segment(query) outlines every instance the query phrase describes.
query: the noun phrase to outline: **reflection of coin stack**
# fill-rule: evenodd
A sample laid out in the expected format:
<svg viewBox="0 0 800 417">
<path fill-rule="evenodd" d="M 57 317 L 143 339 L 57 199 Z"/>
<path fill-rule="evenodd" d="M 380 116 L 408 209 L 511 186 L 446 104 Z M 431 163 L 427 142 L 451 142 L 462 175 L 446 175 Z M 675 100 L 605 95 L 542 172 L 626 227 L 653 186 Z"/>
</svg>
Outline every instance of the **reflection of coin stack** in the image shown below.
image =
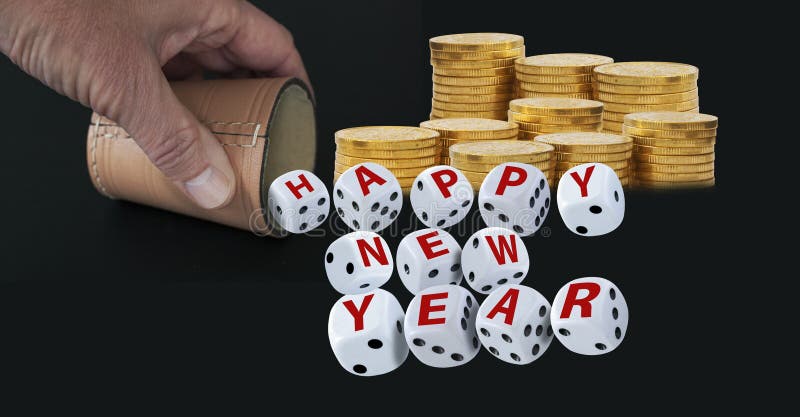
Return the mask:
<svg viewBox="0 0 800 417">
<path fill-rule="evenodd" d="M 612 133 L 621 133 L 624 116 L 629 113 L 670 111 L 698 113 L 699 109 L 699 99 L 697 85 L 699 71 L 696 67 L 685 64 L 665 62 L 622 62 L 598 66 L 594 70 L 594 99 L 604 102 L 604 131 Z"/>
<path fill-rule="evenodd" d="M 571 133 L 557 133 L 538 136 L 534 141 L 549 144 L 555 148 L 554 156 L 557 181 L 569 169 L 584 163 L 599 162 L 607 165 L 613 169 L 619 178 L 623 186 L 627 186 L 629 182 L 629 166 L 633 145 L 632 139 L 624 136 L 593 132 L 575 132 Z"/>
<path fill-rule="evenodd" d="M 633 139 L 633 174 L 637 186 L 643 188 L 696 188 L 712 186 L 715 182 L 714 165 L 714 150 L 718 120 L 716 116 L 696 113 L 670 112 L 647 112 L 630 114 L 624 117 L 623 134 Z"/>
<path fill-rule="evenodd" d="M 539 143 L 513 140 L 511 141 L 484 141 L 455 144 L 450 147 L 450 157 L 451 165 L 463 172 L 472 184 L 473 188 L 477 191 L 480 187 L 485 177 L 493 168 L 502 163 L 509 162 L 517 162 L 530 164 L 541 170 L 546 176 L 548 183 L 552 184 L 554 169 L 552 158 L 554 147 Z"/>
<path fill-rule="evenodd" d="M 517 59 L 515 63 L 515 69 L 517 96 L 522 98 L 549 97 L 574 98 L 593 99 L 592 72 L 596 66 L 612 63 L 613 59 L 605 56 L 579 53 L 561 53 L 540 55 Z"/>
<path fill-rule="evenodd" d="M 453 118 L 449 119 L 439 119 L 426 121 L 421 123 L 420 127 L 437 131 L 440 135 L 441 157 L 440 164 L 450 164 L 449 151 L 449 147 L 454 144 L 459 143 L 487 140 L 517 140 L 518 128 L 515 123 L 497 120 L 472 118 Z"/>
<path fill-rule="evenodd" d="M 439 36 L 430 39 L 431 61 L 433 68 L 433 94 L 431 118 L 481 118 L 505 120 L 509 100 L 513 98 L 514 78 L 514 60 L 524 56 L 524 38 L 518 35 L 498 33 L 467 33 Z"/>
<path fill-rule="evenodd" d="M 603 104 L 594 100 L 549 97 L 547 98 L 528 98 L 516 99 L 510 102 L 510 109 L 508 113 L 508 120 L 515 122 L 519 125 L 519 140 L 532 140 L 538 135 L 548 133 L 571 132 L 577 132 L 581 131 L 596 132 L 602 128 L 602 120 Z"/>
<path fill-rule="evenodd" d="M 440 153 L 439 140 L 439 134 L 435 131 L 416 127 L 398 126 L 367 126 L 340 130 L 335 133 L 335 141 L 337 145 L 335 158 L 334 181 L 349 168 L 362 162 L 372 162 L 382 165 L 392 172 L 398 180 L 404 192 L 408 193 L 415 177 L 426 168 L 437 165 Z"/>
</svg>

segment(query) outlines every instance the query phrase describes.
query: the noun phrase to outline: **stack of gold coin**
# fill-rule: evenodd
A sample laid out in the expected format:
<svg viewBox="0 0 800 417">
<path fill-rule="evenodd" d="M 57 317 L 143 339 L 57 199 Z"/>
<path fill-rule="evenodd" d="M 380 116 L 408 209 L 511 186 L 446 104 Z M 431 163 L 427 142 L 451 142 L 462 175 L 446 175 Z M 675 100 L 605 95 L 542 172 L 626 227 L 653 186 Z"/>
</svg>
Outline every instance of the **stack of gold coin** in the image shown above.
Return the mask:
<svg viewBox="0 0 800 417">
<path fill-rule="evenodd" d="M 594 70 L 594 98 L 604 103 L 604 131 L 621 134 L 624 117 L 628 113 L 671 111 L 697 113 L 699 109 L 699 98 L 697 84 L 699 73 L 698 68 L 686 64 L 666 62 L 622 62 L 598 66 Z"/>
<path fill-rule="evenodd" d="M 623 186 L 629 185 L 630 172 L 629 168 L 633 145 L 632 138 L 618 135 L 594 132 L 573 132 L 571 133 L 557 133 L 537 136 L 535 142 L 548 144 L 554 147 L 555 172 L 556 182 L 569 169 L 585 163 L 599 162 L 607 165 L 615 171 Z"/>
<path fill-rule="evenodd" d="M 554 173 L 554 165 L 552 160 L 554 148 L 552 146 L 539 143 L 514 140 L 499 140 L 497 141 L 484 141 L 454 144 L 450 148 L 450 164 L 461 171 L 470 181 L 473 187 L 477 191 L 488 173 L 499 164 L 509 162 L 515 162 L 531 164 L 539 169 L 546 175 L 549 184 L 552 180 Z"/>
<path fill-rule="evenodd" d="M 716 116 L 697 113 L 671 112 L 645 112 L 625 115 L 623 126 L 623 133 L 634 141 L 633 154 L 633 172 L 635 184 L 642 188 L 696 188 L 713 186 L 715 182 L 714 163 L 715 155 L 714 150 L 718 120 Z"/>
<path fill-rule="evenodd" d="M 614 62 L 613 59 L 605 56 L 579 53 L 560 53 L 554 54 L 537 55 L 519 59 L 515 61 L 516 95 L 523 98 L 551 97 L 593 99 L 592 72 L 595 67 Z"/>
<path fill-rule="evenodd" d="M 512 100 L 509 104 L 508 120 L 519 124 L 519 140 L 532 140 L 540 134 L 567 132 L 597 132 L 601 130 L 602 120 L 603 104 L 597 101 L 582 99 L 548 97 L 544 98 L 524 98 Z"/>
<path fill-rule="evenodd" d="M 398 180 L 404 192 L 408 192 L 416 176 L 425 169 L 438 164 L 440 152 L 439 133 L 433 130 L 415 127 L 403 126 L 366 126 L 340 130 L 335 133 L 336 152 L 335 157 L 334 182 L 343 173 L 352 166 L 366 162 L 373 162 L 383 166 L 393 173 Z"/>
<path fill-rule="evenodd" d="M 421 122 L 420 127 L 436 131 L 440 134 L 441 157 L 440 164 L 450 164 L 449 151 L 450 146 L 459 143 L 487 140 L 517 140 L 518 128 L 516 123 L 490 119 L 468 118 L 451 118 L 447 119 L 438 119 Z"/>
<path fill-rule="evenodd" d="M 433 68 L 433 93 L 431 119 L 440 118 L 481 118 L 505 120 L 509 101 L 513 98 L 514 80 L 514 62 L 517 58 L 524 57 L 524 38 L 518 35 L 498 33 L 466 33 L 434 37 L 430 39 L 431 61 Z"/>
</svg>

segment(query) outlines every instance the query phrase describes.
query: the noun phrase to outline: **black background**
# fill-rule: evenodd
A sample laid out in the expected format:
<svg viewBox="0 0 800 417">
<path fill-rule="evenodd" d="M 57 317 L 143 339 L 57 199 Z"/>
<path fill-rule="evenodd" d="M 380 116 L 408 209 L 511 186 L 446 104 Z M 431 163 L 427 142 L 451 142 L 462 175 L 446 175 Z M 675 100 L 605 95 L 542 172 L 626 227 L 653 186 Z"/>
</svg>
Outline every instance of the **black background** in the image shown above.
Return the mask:
<svg viewBox="0 0 800 417">
<path fill-rule="evenodd" d="M 628 192 L 625 222 L 614 234 L 596 238 L 580 238 L 567 231 L 555 210 L 545 222 L 552 236 L 525 239 L 534 264 L 525 282 L 552 300 L 559 287 L 577 276 L 600 275 L 617 283 L 630 307 L 630 325 L 624 344 L 608 355 L 590 358 L 570 353 L 555 340 L 541 360 L 520 368 L 492 358 L 485 350 L 465 366 L 444 370 L 425 367 L 412 356 L 395 372 L 376 378 L 358 378 L 340 368 L 329 347 L 326 331 L 328 311 L 339 296 L 325 278 L 322 253 L 334 237 L 293 236 L 285 240 L 274 240 L 129 203 L 107 200 L 93 189 L 85 169 L 85 135 L 90 112 L 40 85 L 4 59 L 0 61 L 4 152 L 0 152 L 0 174 L 3 178 L 0 253 L 0 314 L 4 365 L 16 365 L 22 372 L 0 375 L 24 391 L 41 392 L 93 385 L 92 393 L 134 395 L 134 404 L 155 396 L 168 399 L 185 390 L 204 405 L 226 390 L 264 410 L 286 400 L 301 410 L 313 398 L 332 397 L 331 407 L 345 407 L 344 402 L 373 402 L 383 407 L 413 404 L 415 398 L 433 398 L 443 406 L 492 407 L 495 403 L 523 405 L 534 412 L 548 406 L 614 411 L 626 408 L 625 396 L 665 410 L 681 410 L 689 400 L 712 401 L 705 387 L 719 382 L 729 335 L 725 329 L 698 318 L 715 316 L 727 276 L 721 270 L 735 261 L 719 257 L 708 249 L 723 244 L 732 234 L 718 214 L 733 207 L 724 197 L 739 186 L 735 160 L 748 157 L 730 138 L 747 134 L 730 99 L 726 57 L 734 49 L 733 33 L 703 25 L 717 15 L 695 11 L 689 16 L 622 6 L 574 8 L 566 4 L 493 2 L 471 5 L 461 2 L 304 2 L 277 0 L 258 4 L 293 31 L 317 94 L 320 150 L 317 172 L 330 184 L 335 129 L 370 124 L 417 124 L 429 115 L 431 87 L 427 39 L 438 34 L 497 30 L 525 35 L 527 53 L 586 52 L 608 55 L 618 61 L 656 60 L 692 63 L 700 68 L 701 111 L 720 116 L 716 188 L 703 191 L 663 193 Z M 405 305 L 412 299 L 395 275 L 385 287 Z M 408 224 L 411 213 L 407 204 L 400 224 Z M 385 236 L 394 249 L 400 238 Z M 470 232 L 456 238 L 463 243 Z"/>
</svg>

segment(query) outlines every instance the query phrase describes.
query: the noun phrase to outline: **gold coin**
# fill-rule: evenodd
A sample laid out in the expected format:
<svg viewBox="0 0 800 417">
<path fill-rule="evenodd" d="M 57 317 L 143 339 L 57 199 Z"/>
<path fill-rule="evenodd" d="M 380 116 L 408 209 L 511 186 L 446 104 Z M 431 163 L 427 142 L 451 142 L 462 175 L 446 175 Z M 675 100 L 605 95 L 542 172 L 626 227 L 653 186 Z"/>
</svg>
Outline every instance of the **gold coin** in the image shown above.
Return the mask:
<svg viewBox="0 0 800 417">
<path fill-rule="evenodd" d="M 503 102 L 507 103 L 514 98 L 514 93 L 503 93 L 479 95 L 470 94 L 466 95 L 462 94 L 446 94 L 433 91 L 433 99 L 441 102 L 456 103 L 484 103 Z"/>
<path fill-rule="evenodd" d="M 592 92 L 592 83 L 576 84 L 543 84 L 527 82 L 519 82 L 518 87 L 526 91 L 537 92 L 566 93 L 571 93 Z"/>
<path fill-rule="evenodd" d="M 579 84 L 592 83 L 592 74 L 553 75 L 535 75 L 516 72 L 515 76 L 518 81 L 545 84 Z"/>
<path fill-rule="evenodd" d="M 678 103 L 697 98 L 698 96 L 698 89 L 688 91 L 670 94 L 652 95 L 640 95 L 620 94 L 601 92 L 597 92 L 595 95 L 596 99 L 605 102 L 609 102 L 629 104 L 657 104 Z"/>
<path fill-rule="evenodd" d="M 545 116 L 520 113 L 509 110 L 508 113 L 509 119 L 518 122 L 527 122 L 531 123 L 568 125 L 575 124 L 593 124 L 602 123 L 602 117 L 600 114 L 591 116 Z"/>
<path fill-rule="evenodd" d="M 579 53 L 558 53 L 556 54 L 550 54 L 538 55 L 522 58 L 516 61 L 516 68 L 518 72 L 531 74 L 552 75 L 575 74 L 591 74 L 593 68 L 605 64 L 612 63 L 613 59 L 605 56 Z"/>
<path fill-rule="evenodd" d="M 343 165 L 352 166 L 362 163 L 371 162 L 379 164 L 389 169 L 396 168 L 408 168 L 432 166 L 437 164 L 437 158 L 433 156 L 407 159 L 387 159 L 363 158 L 353 157 L 337 153 L 335 155 L 335 163 Z"/>
<path fill-rule="evenodd" d="M 710 171 L 714 170 L 714 162 L 695 164 L 685 164 L 681 165 L 671 164 L 653 164 L 638 162 L 634 168 L 636 172 L 652 172 L 675 173 L 696 173 Z"/>
<path fill-rule="evenodd" d="M 643 154 L 664 155 L 700 155 L 714 152 L 714 146 L 690 147 L 655 147 L 639 145 L 634 145 L 633 149 L 635 153 Z"/>
<path fill-rule="evenodd" d="M 451 165 L 451 161 L 449 157 L 440 157 L 440 159 L 439 164 L 446 165 Z"/>
<path fill-rule="evenodd" d="M 517 122 L 519 126 L 519 129 L 531 132 L 544 133 L 578 132 L 598 132 L 602 127 L 602 123 L 586 124 L 574 124 L 570 125 L 560 124 L 540 124 L 525 122 Z"/>
<path fill-rule="evenodd" d="M 664 181 L 675 182 L 698 181 L 714 178 L 714 170 L 709 171 L 693 173 L 674 173 L 652 172 L 643 172 L 637 171 L 635 175 L 638 179 L 649 181 Z"/>
<path fill-rule="evenodd" d="M 476 172 L 464 170 L 460 168 L 458 168 L 470 182 L 477 183 L 482 183 L 488 173 L 484 172 Z"/>
<path fill-rule="evenodd" d="M 442 143 L 442 155 L 446 155 L 449 156 L 449 147 L 456 144 L 463 143 L 480 141 L 485 140 L 517 140 L 517 135 L 510 137 L 500 137 L 489 139 L 449 139 L 445 138 L 441 139 Z M 452 119 L 438 119 L 441 120 L 454 120 Z"/>
<path fill-rule="evenodd" d="M 621 62 L 602 65 L 594 68 L 594 76 L 597 81 L 613 84 L 630 85 L 660 85 L 686 83 L 698 80 L 699 71 L 697 67 L 685 64 L 668 62 Z"/>
<path fill-rule="evenodd" d="M 540 143 L 517 141 L 485 141 L 457 144 L 450 147 L 450 160 L 460 160 L 486 163 L 503 162 L 532 162 L 539 161 L 548 157 L 542 156 L 554 150 L 552 146 Z"/>
<path fill-rule="evenodd" d="M 393 168 L 385 167 L 396 177 L 415 177 L 424 170 L 431 166 L 426 166 L 424 167 L 402 168 Z M 346 165 L 336 163 L 334 167 L 335 172 L 343 173 L 352 166 Z"/>
<path fill-rule="evenodd" d="M 500 110 L 496 111 L 452 111 L 433 108 L 431 114 L 439 118 L 479 118 L 501 120 L 506 120 L 507 116 L 505 111 Z"/>
<path fill-rule="evenodd" d="M 557 161 L 578 162 L 585 163 L 596 162 L 619 161 L 630 159 L 632 154 L 631 150 L 626 152 L 606 153 L 574 153 L 558 152 L 554 153 L 554 159 Z"/>
<path fill-rule="evenodd" d="M 389 150 L 351 147 L 347 147 L 340 145 L 335 150 L 340 154 L 353 157 L 372 159 L 393 159 L 435 157 L 439 155 L 440 150 L 438 146 L 434 146 L 426 148 L 399 150 Z"/>
<path fill-rule="evenodd" d="M 633 155 L 633 159 L 636 163 L 663 164 L 673 164 L 677 165 L 696 164 L 709 163 L 714 161 L 715 157 L 715 153 L 710 153 L 702 155 L 680 155 L 676 156 L 664 155 L 658 155 L 637 153 Z"/>
<path fill-rule="evenodd" d="M 645 129 L 684 130 L 701 130 L 716 129 L 718 126 L 718 119 L 716 116 L 698 113 L 674 112 L 645 112 L 630 114 L 625 117 L 625 124 L 633 127 Z"/>
<path fill-rule="evenodd" d="M 382 149 L 394 149 L 392 150 L 426 148 L 431 146 L 435 146 L 438 142 L 439 134 L 434 131 L 417 127 L 401 126 L 366 126 L 339 130 L 335 134 L 335 144 L 342 146 L 356 148 L 368 148 L 373 150 Z"/>
<path fill-rule="evenodd" d="M 690 110 L 699 107 L 699 99 L 695 98 L 690 100 L 678 103 L 656 104 L 646 105 L 648 104 L 625 104 L 606 102 L 604 104 L 604 108 L 610 111 L 622 113 L 653 112 L 651 111 L 678 111 L 678 112 Z"/>
<path fill-rule="evenodd" d="M 504 50 L 518 48 L 524 45 L 524 38 L 518 35 L 502 33 L 464 33 L 460 34 L 453 34 L 434 37 L 429 40 L 429 46 L 431 50 L 450 51 L 489 51 Z"/>
<path fill-rule="evenodd" d="M 456 160 L 451 162 L 455 168 L 477 172 L 489 172 L 502 163 L 482 163 Z M 537 162 L 527 162 L 528 164 L 533 166 L 542 171 L 548 171 L 553 169 L 556 165 L 549 159 Z"/>
<path fill-rule="evenodd" d="M 518 133 L 518 140 L 525 141 L 533 141 L 536 137 L 545 133 L 526 131 L 521 129 Z"/>
<path fill-rule="evenodd" d="M 466 51 L 460 52 L 431 50 L 431 58 L 436 59 L 459 60 L 483 60 L 519 57 L 524 56 L 525 52 L 524 46 L 511 49 L 487 51 Z"/>
<path fill-rule="evenodd" d="M 483 94 L 512 93 L 513 91 L 513 85 L 511 84 L 484 86 L 454 86 L 434 84 L 433 87 L 433 91 L 441 93 L 450 94 L 472 95 Z"/>
<path fill-rule="evenodd" d="M 605 110 L 604 109 L 602 116 L 603 119 L 607 121 L 612 121 L 620 123 L 622 123 L 626 114 L 627 113 L 622 113 L 612 112 Z"/>
<path fill-rule="evenodd" d="M 536 138 L 536 142 L 545 143 L 553 146 L 557 152 L 588 153 L 608 153 L 627 152 L 631 150 L 633 146 L 633 142 L 631 138 L 618 135 L 591 132 L 576 132 L 572 133 L 557 133 L 545 135 L 541 135 Z"/>
<path fill-rule="evenodd" d="M 439 132 L 440 136 L 452 139 L 497 139 L 515 137 L 518 131 L 518 125 L 513 122 L 486 119 L 470 118 L 453 118 L 428 121 L 420 123 L 421 127 Z"/>
<path fill-rule="evenodd" d="M 705 188 L 710 187 L 715 185 L 715 179 L 713 178 L 708 180 L 685 182 L 674 182 L 654 181 L 636 180 L 636 185 L 638 188 L 653 189 L 682 189 Z"/>
<path fill-rule="evenodd" d="M 513 76 L 515 73 L 513 66 L 505 66 L 507 67 L 491 68 L 469 69 L 455 69 L 434 67 L 432 72 L 436 75 L 450 77 L 483 77 L 506 76 Z"/>
<path fill-rule="evenodd" d="M 672 139 L 686 139 L 709 138 L 716 137 L 717 132 L 715 128 L 703 130 L 686 130 L 664 129 L 653 129 L 632 127 L 623 123 L 622 129 L 624 133 L 635 136 Z"/>
<path fill-rule="evenodd" d="M 591 92 L 579 93 L 557 93 L 535 92 L 521 89 L 517 91 L 517 96 L 521 98 L 543 98 L 547 97 L 554 98 L 565 98 L 584 99 L 589 100 L 593 99 L 593 95 Z"/>
<path fill-rule="evenodd" d="M 607 161 L 602 163 L 613 169 L 620 169 L 629 168 L 630 166 L 629 160 L 625 159 L 626 160 L 612 161 Z M 555 164 L 555 169 L 561 171 L 565 171 L 579 165 L 584 164 L 581 162 L 572 162 L 560 161 Z"/>
<path fill-rule="evenodd" d="M 435 67 L 441 68 L 460 69 L 472 69 L 493 68 L 511 66 L 517 58 L 514 57 L 510 58 L 506 58 L 487 60 L 455 60 L 433 59 L 430 60 L 430 64 Z"/>
<path fill-rule="evenodd" d="M 437 109 L 451 111 L 490 111 L 507 110 L 508 106 L 507 102 L 483 103 L 454 103 L 444 102 L 433 99 L 432 102 L 432 107 Z"/>
<path fill-rule="evenodd" d="M 514 82 L 514 76 L 475 77 L 449 77 L 436 75 L 434 74 L 432 78 L 433 82 L 441 85 L 464 86 L 483 86 L 507 84 Z"/>
<path fill-rule="evenodd" d="M 716 137 L 685 139 L 657 138 L 637 136 L 622 132 L 624 135 L 630 137 L 634 140 L 634 144 L 646 146 L 667 147 L 702 147 L 713 146 L 716 142 Z"/>
<path fill-rule="evenodd" d="M 547 116 L 589 116 L 598 115 L 603 113 L 603 103 L 597 101 L 580 99 L 550 98 L 531 98 L 527 99 L 516 99 L 509 102 L 510 110 L 520 113 Z"/>
<path fill-rule="evenodd" d="M 626 168 L 622 169 L 614 169 L 615 174 L 616 174 L 619 179 L 626 178 L 630 176 L 629 170 Z M 566 175 L 566 170 L 560 170 L 556 169 L 555 174 L 559 178 L 564 176 L 565 173 Z M 580 165 L 582 164 L 577 164 Z"/>
<path fill-rule="evenodd" d="M 666 94 L 677 93 L 697 89 L 697 80 L 679 84 L 657 85 L 635 85 L 631 86 L 627 85 L 622 85 L 599 82 L 594 82 L 594 91 L 599 91 L 616 94 L 638 94 L 642 95 L 653 94 Z"/>
<path fill-rule="evenodd" d="M 616 133 L 622 134 L 622 128 L 623 124 L 621 123 L 603 119 L 603 129 L 606 130 L 610 130 Z"/>
</svg>

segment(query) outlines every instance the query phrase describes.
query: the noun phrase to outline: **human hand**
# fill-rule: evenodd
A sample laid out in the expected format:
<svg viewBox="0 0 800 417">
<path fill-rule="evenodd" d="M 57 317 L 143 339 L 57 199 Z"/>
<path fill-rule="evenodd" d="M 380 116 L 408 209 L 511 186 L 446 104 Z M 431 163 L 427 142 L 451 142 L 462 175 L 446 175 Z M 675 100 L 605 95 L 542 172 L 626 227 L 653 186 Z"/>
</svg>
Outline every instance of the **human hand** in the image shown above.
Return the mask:
<svg viewBox="0 0 800 417">
<path fill-rule="evenodd" d="M 295 76 L 309 82 L 302 60 L 287 29 L 246 1 L 234 0 L 0 0 L 0 50 L 25 71 L 58 92 L 80 102 L 116 122 L 128 131 L 152 162 L 199 206 L 209 209 L 222 207 L 230 201 L 235 191 L 235 177 L 230 163 L 220 143 L 176 98 L 166 80 L 196 77 L 203 69 L 230 74 L 254 73 L 275 76 Z"/>
</svg>

